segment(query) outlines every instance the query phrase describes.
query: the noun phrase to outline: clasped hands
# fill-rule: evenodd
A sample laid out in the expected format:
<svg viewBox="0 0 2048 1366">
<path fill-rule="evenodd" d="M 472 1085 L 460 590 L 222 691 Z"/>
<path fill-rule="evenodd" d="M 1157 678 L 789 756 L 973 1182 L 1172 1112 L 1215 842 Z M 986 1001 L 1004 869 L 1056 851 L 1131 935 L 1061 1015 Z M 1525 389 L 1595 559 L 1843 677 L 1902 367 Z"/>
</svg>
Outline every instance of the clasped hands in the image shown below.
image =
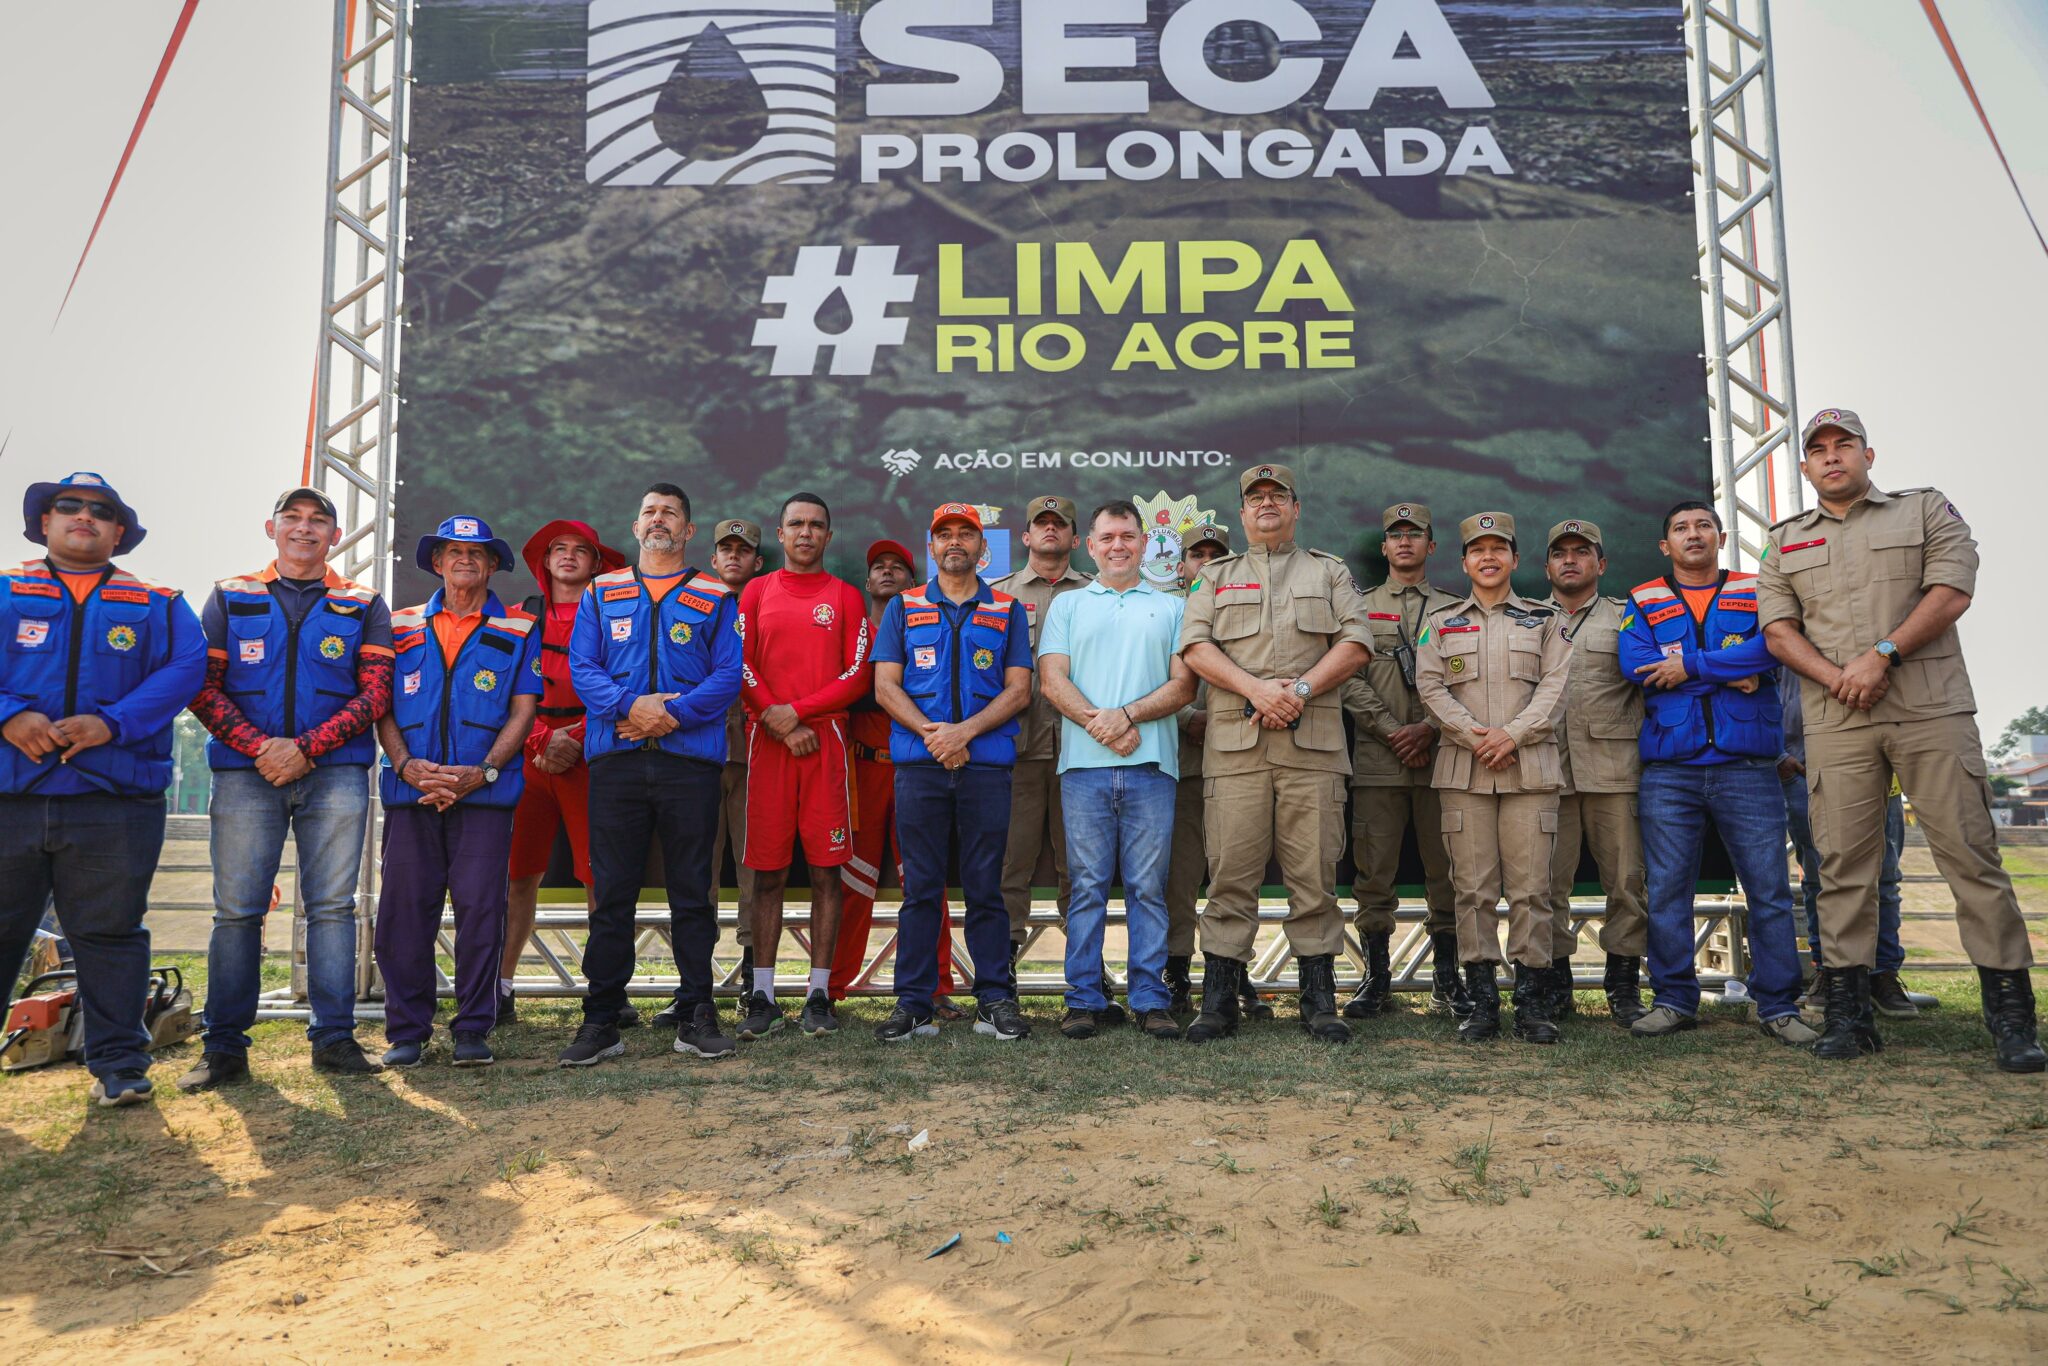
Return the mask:
<svg viewBox="0 0 2048 1366">
<path fill-rule="evenodd" d="M 0 730 L 0 735 L 33 762 L 39 762 L 50 753 L 57 752 L 61 762 L 66 762 L 80 751 L 108 743 L 112 738 L 112 730 L 101 717 L 89 715 L 74 715 L 53 722 L 45 714 L 25 709 L 11 717 Z"/>
<path fill-rule="evenodd" d="M 795 757 L 804 757 L 817 752 L 820 743 L 815 731 L 800 720 L 794 708 L 787 704 L 777 704 L 764 709 L 759 722 L 775 738 L 785 744 Z"/>
</svg>

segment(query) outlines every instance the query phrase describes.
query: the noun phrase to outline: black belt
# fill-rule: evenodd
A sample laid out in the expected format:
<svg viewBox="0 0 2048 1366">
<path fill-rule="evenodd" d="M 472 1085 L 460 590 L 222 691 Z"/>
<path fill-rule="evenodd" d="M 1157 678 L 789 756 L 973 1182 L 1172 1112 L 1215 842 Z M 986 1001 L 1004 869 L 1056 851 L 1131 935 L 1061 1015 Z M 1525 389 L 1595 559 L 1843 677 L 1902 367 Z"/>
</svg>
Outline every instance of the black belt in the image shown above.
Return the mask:
<svg viewBox="0 0 2048 1366">
<path fill-rule="evenodd" d="M 855 741 L 853 747 L 854 754 L 857 759 L 871 762 L 894 763 L 888 750 L 880 750 Z"/>
<path fill-rule="evenodd" d="M 581 707 L 543 707 L 538 708 L 537 715 L 552 718 L 583 718 L 586 714 L 586 710 Z"/>
</svg>

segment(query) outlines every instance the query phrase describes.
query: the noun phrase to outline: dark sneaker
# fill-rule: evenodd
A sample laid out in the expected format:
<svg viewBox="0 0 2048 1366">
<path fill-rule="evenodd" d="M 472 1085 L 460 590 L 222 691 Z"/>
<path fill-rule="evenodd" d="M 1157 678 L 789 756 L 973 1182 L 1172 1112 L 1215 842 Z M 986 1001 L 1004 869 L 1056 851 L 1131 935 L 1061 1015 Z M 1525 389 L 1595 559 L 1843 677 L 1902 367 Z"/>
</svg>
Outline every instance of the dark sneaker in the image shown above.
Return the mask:
<svg viewBox="0 0 2048 1366">
<path fill-rule="evenodd" d="M 1908 996 L 1901 984 L 1898 974 L 1894 972 L 1873 972 L 1870 977 L 1870 998 L 1877 1014 L 1892 1019 L 1917 1019 L 1921 1013 L 1919 1008 Z"/>
<path fill-rule="evenodd" d="M 800 1013 L 799 1028 L 802 1033 L 814 1038 L 837 1032 L 841 1026 L 833 1005 L 826 992 L 816 991 L 808 996 Z"/>
<path fill-rule="evenodd" d="M 1103 1009 L 1094 1013 L 1098 1024 L 1105 1028 L 1118 1027 L 1127 1023 L 1130 1017 L 1124 1006 L 1110 998 Z"/>
<path fill-rule="evenodd" d="M 627 1004 L 619 1010 L 614 1020 L 614 1027 L 620 1030 L 639 1027 L 642 1022 L 639 1012 L 632 1004 Z"/>
<path fill-rule="evenodd" d="M 419 1042 L 395 1043 L 382 1054 L 381 1065 L 388 1069 L 406 1069 L 420 1066 L 424 1056 L 425 1046 Z"/>
<path fill-rule="evenodd" d="M 1096 1013 L 1085 1009 L 1071 1008 L 1065 1012 L 1059 1026 L 1060 1033 L 1068 1039 L 1081 1040 L 1095 1037 L 1098 1032 L 1098 1021 Z"/>
<path fill-rule="evenodd" d="M 517 1024 L 516 995 L 501 990 L 498 996 L 495 1023 L 499 1028 Z"/>
<path fill-rule="evenodd" d="M 1030 1028 L 1015 999 L 1002 998 L 979 1007 L 973 1032 L 1005 1041 L 1015 1041 L 1029 1036 Z"/>
<path fill-rule="evenodd" d="M 245 1054 L 205 1052 L 194 1067 L 177 1079 L 176 1085 L 181 1091 L 196 1092 L 247 1081 L 250 1074 Z"/>
<path fill-rule="evenodd" d="M 884 1043 L 905 1041 L 916 1037 L 935 1036 L 941 1031 L 931 1017 L 915 1015 L 905 1007 L 899 1004 L 888 1018 L 875 1031 L 875 1037 Z"/>
<path fill-rule="evenodd" d="M 737 1031 L 737 1038 L 742 1041 L 754 1041 L 764 1039 L 770 1034 L 784 1027 L 787 1019 L 774 1000 L 762 992 L 755 992 L 748 998 L 744 1016 Z"/>
<path fill-rule="evenodd" d="M 1270 1021 L 1276 1018 L 1275 1007 L 1263 998 L 1252 983 L 1247 972 L 1242 981 L 1240 990 L 1241 998 L 1240 1015 L 1247 1020 Z"/>
<path fill-rule="evenodd" d="M 650 1026 L 657 1029 L 672 1030 L 679 1026 L 683 1018 L 682 1006 L 672 998 L 666 1006 L 651 1019 Z"/>
<path fill-rule="evenodd" d="M 384 1068 L 368 1059 L 358 1041 L 351 1035 L 313 1050 L 312 1063 L 315 1071 L 347 1075 L 366 1075 L 380 1072 Z"/>
<path fill-rule="evenodd" d="M 1169 1011 L 1155 1010 L 1140 1011 L 1136 1018 L 1137 1028 L 1151 1039 L 1177 1041 L 1182 1037 L 1180 1027 Z"/>
<path fill-rule="evenodd" d="M 678 1026 L 673 1047 L 674 1052 L 711 1060 L 731 1057 L 737 1049 L 732 1039 L 723 1034 L 716 1004 L 706 1002 L 695 1007 L 688 1022 Z"/>
<path fill-rule="evenodd" d="M 558 1055 L 557 1063 L 559 1067 L 579 1067 L 592 1066 L 606 1059 L 623 1056 L 625 1049 L 616 1029 L 610 1023 L 586 1019 L 579 1027 L 571 1044 Z"/>
<path fill-rule="evenodd" d="M 483 1033 L 464 1031 L 455 1034 L 453 1065 L 459 1068 L 468 1068 L 489 1066 L 495 1063 L 495 1057 Z"/>
<path fill-rule="evenodd" d="M 121 1070 L 95 1081 L 90 1090 L 91 1097 L 102 1107 L 123 1107 L 144 1103 L 153 1095 L 153 1084 L 142 1070 Z"/>
</svg>

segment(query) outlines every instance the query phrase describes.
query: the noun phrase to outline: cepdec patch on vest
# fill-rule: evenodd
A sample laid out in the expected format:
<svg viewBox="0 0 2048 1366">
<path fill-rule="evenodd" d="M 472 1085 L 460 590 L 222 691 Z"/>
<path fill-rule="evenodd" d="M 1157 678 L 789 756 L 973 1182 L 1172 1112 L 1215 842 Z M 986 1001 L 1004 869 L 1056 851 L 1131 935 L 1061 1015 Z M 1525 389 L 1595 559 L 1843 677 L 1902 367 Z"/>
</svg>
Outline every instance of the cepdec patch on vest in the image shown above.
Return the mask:
<svg viewBox="0 0 2048 1366">
<path fill-rule="evenodd" d="M 26 648 L 35 648 L 44 645 L 48 638 L 49 625 L 47 621 L 35 619 L 24 618 L 18 621 L 15 642 L 19 646 Z"/>
<path fill-rule="evenodd" d="M 150 600 L 148 590 L 139 588 L 110 586 L 102 589 L 100 595 L 102 601 L 128 603 L 146 603 Z"/>
<path fill-rule="evenodd" d="M 920 669 L 930 669 L 936 667 L 936 647 L 916 647 L 913 652 L 913 666 Z"/>
<path fill-rule="evenodd" d="M 632 623 L 631 618 L 614 618 L 611 623 L 611 639 L 616 642 L 623 642 L 631 639 Z"/>
<path fill-rule="evenodd" d="M 422 674 L 416 671 L 405 675 L 403 682 L 403 691 L 406 696 L 417 695 L 421 691 Z"/>
<path fill-rule="evenodd" d="M 259 664 L 264 661 L 266 641 L 261 639 L 239 641 L 239 659 L 242 664 Z"/>
</svg>

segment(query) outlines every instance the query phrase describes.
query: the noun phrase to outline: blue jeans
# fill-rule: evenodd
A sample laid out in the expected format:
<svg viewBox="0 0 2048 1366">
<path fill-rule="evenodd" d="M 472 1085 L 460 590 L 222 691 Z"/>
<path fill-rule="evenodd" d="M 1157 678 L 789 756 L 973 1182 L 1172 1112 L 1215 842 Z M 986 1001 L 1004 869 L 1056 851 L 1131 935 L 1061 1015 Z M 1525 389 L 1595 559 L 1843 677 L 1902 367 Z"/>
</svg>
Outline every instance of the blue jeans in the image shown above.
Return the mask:
<svg viewBox="0 0 2048 1366">
<path fill-rule="evenodd" d="M 1876 971 L 1897 972 L 1906 959 L 1900 937 L 1902 890 L 1901 861 L 1905 830 L 1904 797 L 1895 794 L 1889 801 L 1886 815 L 1885 850 L 1878 894 L 1878 939 Z M 1820 858 L 1811 833 L 1808 790 L 1803 776 L 1796 776 L 1782 783 L 1788 814 L 1788 830 L 1797 852 L 1801 869 L 1801 890 L 1814 965 L 1822 963 L 1817 901 L 1821 885 Z"/>
<path fill-rule="evenodd" d="M 895 771 L 895 804 L 903 888 L 893 980 L 900 1005 L 923 1018 L 931 1017 L 938 980 L 937 942 L 944 931 L 948 854 L 957 845 L 966 941 L 975 974 L 972 991 L 982 1005 L 1016 997 L 1010 962 L 1009 918 L 1000 884 L 1009 831 L 1012 773 L 1011 769 L 970 765 L 949 772 L 935 764 L 897 764 Z"/>
<path fill-rule="evenodd" d="M 1072 889 L 1066 929 L 1066 1004 L 1075 1010 L 1100 1011 L 1109 1003 L 1103 987 L 1103 949 L 1109 889 L 1121 873 L 1127 917 L 1128 998 L 1133 1011 L 1168 1010 L 1171 995 L 1163 982 L 1168 924 L 1164 893 L 1172 842 L 1177 781 L 1154 764 L 1068 770 L 1060 778 Z"/>
<path fill-rule="evenodd" d="M 1697 1013 L 1700 994 L 1694 959 L 1694 895 L 1706 829 L 1710 821 L 1730 856 L 1747 900 L 1747 932 L 1753 968 L 1747 983 L 1763 1022 L 1794 1014 L 1801 980 L 1788 872 L 1784 854 L 1785 806 L 1774 759 L 1739 759 L 1711 767 L 1652 762 L 1644 767 L 1638 800 L 1649 904 L 1648 964 L 1656 1004 L 1689 1016 Z"/>
<path fill-rule="evenodd" d="M 75 959 L 84 1025 L 85 1064 L 97 1079 L 125 1070 L 147 1071 L 152 1062 L 143 1017 L 149 989 L 150 935 L 144 923 L 148 894 L 164 839 L 166 808 L 164 798 L 80 794 L 51 797 L 0 795 L 0 1010 L 4 1010 L 50 897 Z"/>
<path fill-rule="evenodd" d="M 306 926 L 307 991 L 312 1014 L 306 1033 L 315 1050 L 351 1036 L 355 1028 L 356 896 L 369 808 L 367 766 L 351 764 L 322 767 L 280 789 L 252 769 L 225 769 L 214 772 L 211 802 L 210 855 L 213 867 L 215 915 L 209 943 L 204 1051 L 245 1056 L 258 1007 L 263 926 L 288 833 L 297 839 L 299 914 Z"/>
</svg>

